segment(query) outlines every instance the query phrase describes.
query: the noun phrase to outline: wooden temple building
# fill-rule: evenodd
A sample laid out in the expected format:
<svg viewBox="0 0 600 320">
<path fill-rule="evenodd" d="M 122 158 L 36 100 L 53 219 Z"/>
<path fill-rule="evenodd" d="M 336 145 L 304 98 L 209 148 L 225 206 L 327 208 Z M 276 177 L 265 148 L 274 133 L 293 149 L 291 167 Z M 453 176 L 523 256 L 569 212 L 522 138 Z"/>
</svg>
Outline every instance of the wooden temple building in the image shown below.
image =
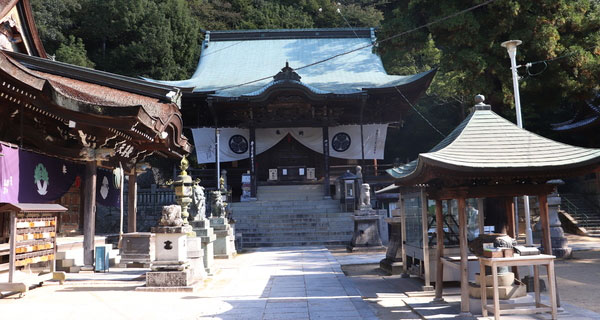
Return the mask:
<svg viewBox="0 0 600 320">
<path fill-rule="evenodd" d="M 0 170 L 2 174 L 3 191 L 0 202 L 39 202 L 64 204 L 69 210 L 59 215 L 58 232 L 82 232 L 84 236 L 84 265 L 92 266 L 94 257 L 95 213 L 96 201 L 109 196 L 113 185 L 112 169 L 121 168 L 129 179 L 129 197 L 127 201 L 130 233 L 135 231 L 136 193 L 136 166 L 152 155 L 179 158 L 191 151 L 191 145 L 183 134 L 183 124 L 180 109 L 181 91 L 175 87 L 94 70 L 49 60 L 38 37 L 28 0 L 1 0 L 0 5 L 0 45 L 0 142 L 3 155 L 0 159 Z M 27 158 L 44 165 L 36 167 L 36 182 L 43 187 L 37 191 L 28 189 L 25 181 L 33 180 L 33 171 L 28 173 Z M 7 222 L 0 219 L 0 239 L 6 239 Z M 108 172 L 104 180 L 96 181 L 99 172 Z M 65 181 L 59 191 L 58 180 Z M 58 173 L 47 162 L 57 166 Z M 0 241 L 0 249 L 4 244 Z"/>
<path fill-rule="evenodd" d="M 182 111 L 186 127 L 192 129 L 198 163 L 212 169 L 219 166 L 228 170 L 228 184 L 234 188 L 234 195 L 239 195 L 241 183 L 239 173 L 249 172 L 251 176 L 251 196 L 255 197 L 258 184 L 323 184 L 324 196 L 330 196 L 334 178 L 347 170 L 333 172 L 334 167 L 354 166 L 383 159 L 388 124 L 400 122 L 412 104 L 426 91 L 434 76 L 435 70 L 409 76 L 387 75 L 380 58 L 372 50 L 376 40 L 374 28 L 353 29 L 252 30 L 248 31 L 207 31 L 198 67 L 192 78 L 180 81 L 159 81 L 165 84 L 194 90 L 183 92 Z M 214 187 L 214 179 L 204 179 L 207 184 Z M 219 135 L 218 153 L 216 139 Z"/>
<path fill-rule="evenodd" d="M 431 237 L 436 239 L 437 263 L 435 285 L 437 301 L 442 299 L 444 267 L 456 268 L 460 271 L 461 291 L 461 312 L 466 315 L 470 312 L 468 265 L 471 259 L 467 247 L 467 225 L 470 221 L 467 212 L 467 200 L 477 200 L 475 206 L 479 211 L 479 226 L 483 234 L 484 219 L 497 218 L 504 220 L 504 228 L 495 230 L 516 239 L 513 197 L 526 195 L 538 197 L 543 235 L 542 240 L 543 253 L 552 255 L 548 214 L 547 196 L 555 187 L 549 180 L 600 171 L 600 149 L 590 149 L 572 146 L 550 140 L 527 131 L 491 111 L 490 106 L 483 103 L 483 96 L 478 96 L 473 112 L 442 141 L 428 152 L 420 154 L 417 159 L 403 166 L 388 170 L 403 194 L 419 191 L 424 195 L 422 201 L 426 204 L 429 199 L 435 201 L 435 234 L 423 226 L 423 243 L 428 244 Z M 449 229 L 442 222 L 443 201 L 457 201 L 460 257 L 454 260 L 444 255 L 445 234 Z M 556 319 L 556 304 L 554 283 L 550 281 L 549 286 L 552 305 L 541 311 L 551 311 Z M 493 201 L 496 210 L 485 210 L 484 202 Z M 495 316 L 508 311 L 502 310 L 495 298 Z M 423 221 L 428 221 L 427 205 L 423 205 Z M 512 265 L 528 264 L 515 258 Z M 402 194 L 400 204 L 404 207 Z"/>
</svg>

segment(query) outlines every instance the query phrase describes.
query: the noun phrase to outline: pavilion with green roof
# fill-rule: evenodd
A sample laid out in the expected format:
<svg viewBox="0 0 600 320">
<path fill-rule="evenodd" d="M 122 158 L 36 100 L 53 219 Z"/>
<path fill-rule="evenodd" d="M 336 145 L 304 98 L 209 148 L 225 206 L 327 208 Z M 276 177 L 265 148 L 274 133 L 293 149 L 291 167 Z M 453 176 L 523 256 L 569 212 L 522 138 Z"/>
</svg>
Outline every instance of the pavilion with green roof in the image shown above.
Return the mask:
<svg viewBox="0 0 600 320">
<path fill-rule="evenodd" d="M 542 245 L 546 254 L 552 254 L 548 213 L 547 196 L 556 186 L 547 182 L 551 180 L 584 174 L 600 170 L 600 149 L 589 149 L 564 144 L 540 136 L 520 128 L 492 111 L 489 105 L 483 104 L 484 96 L 477 96 L 473 112 L 442 141 L 428 152 L 419 154 L 417 159 L 405 165 L 387 171 L 395 180 L 395 184 L 406 189 L 418 188 L 423 191 L 426 197 L 436 202 L 436 221 L 442 221 L 442 201 L 457 199 L 458 203 L 461 283 L 461 313 L 469 314 L 467 235 L 466 199 L 501 198 L 505 203 L 504 207 L 507 222 L 506 233 L 516 240 L 513 196 L 531 195 L 538 196 L 543 236 Z M 444 232 L 442 223 L 437 223 L 437 244 L 436 299 L 442 300 Z M 422 237 L 427 238 L 427 230 Z"/>
</svg>

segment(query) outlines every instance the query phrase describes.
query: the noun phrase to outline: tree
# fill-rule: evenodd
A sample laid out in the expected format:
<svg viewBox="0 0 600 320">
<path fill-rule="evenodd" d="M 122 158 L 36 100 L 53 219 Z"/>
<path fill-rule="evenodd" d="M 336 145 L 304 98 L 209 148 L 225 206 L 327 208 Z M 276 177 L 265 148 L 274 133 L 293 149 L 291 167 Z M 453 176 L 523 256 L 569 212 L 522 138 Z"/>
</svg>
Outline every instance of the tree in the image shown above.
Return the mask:
<svg viewBox="0 0 600 320">
<path fill-rule="evenodd" d="M 503 114 L 509 119 L 514 120 L 512 83 L 508 55 L 499 43 L 511 39 L 524 40 L 518 51 L 518 63 L 559 58 L 550 62 L 542 63 L 519 69 L 521 76 L 521 97 L 525 127 L 535 132 L 551 135 L 549 123 L 565 120 L 565 110 L 562 106 L 581 102 L 592 97 L 600 83 L 600 3 L 592 0 L 523 0 L 519 1 L 499 1 L 395 39 L 381 43 L 380 51 L 389 71 L 420 71 L 439 64 L 439 71 L 428 93 L 429 96 L 462 112 L 473 104 L 473 97 L 482 92 L 495 110 Z M 391 1 L 385 9 L 385 18 L 380 39 L 423 25 L 477 4 L 482 1 L 462 0 L 437 1 L 433 0 Z M 439 119 L 433 118 L 434 123 Z"/>
<path fill-rule="evenodd" d="M 82 39 L 76 38 L 72 35 L 70 35 L 68 40 L 66 43 L 62 43 L 55 52 L 55 56 L 56 60 L 89 68 L 94 68 L 95 64 L 87 57 L 87 52 L 84 46 Z"/>
<path fill-rule="evenodd" d="M 54 53 L 60 45 L 68 40 L 69 31 L 74 25 L 73 14 L 79 11 L 82 8 L 78 0 L 32 0 L 30 1 L 35 17 L 36 25 L 41 39 L 47 52 Z"/>
</svg>

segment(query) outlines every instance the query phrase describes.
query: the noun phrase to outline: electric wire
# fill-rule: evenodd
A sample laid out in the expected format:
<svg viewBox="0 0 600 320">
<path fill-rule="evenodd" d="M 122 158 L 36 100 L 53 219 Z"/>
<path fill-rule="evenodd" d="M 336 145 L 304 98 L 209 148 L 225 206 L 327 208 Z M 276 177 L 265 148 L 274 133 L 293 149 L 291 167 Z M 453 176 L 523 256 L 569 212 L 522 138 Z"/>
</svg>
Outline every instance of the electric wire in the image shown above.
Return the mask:
<svg viewBox="0 0 600 320">
<path fill-rule="evenodd" d="M 300 70 L 314 66 L 337 58 L 346 55 L 368 48 L 372 47 L 380 43 L 395 39 L 397 38 L 431 26 L 458 16 L 474 10 L 487 5 L 498 0 L 488 0 L 480 4 L 470 7 L 433 21 L 397 34 L 391 36 L 367 45 L 361 46 L 332 56 L 294 69 L 296 70 Z M 273 78 L 273 75 L 249 81 L 235 85 L 222 87 L 217 89 L 219 91 L 240 87 Z"/>
<path fill-rule="evenodd" d="M 443 134 L 443 133 L 418 110 L 416 108 L 410 101 L 401 91 L 397 86 L 393 86 L 394 88 L 402 97 L 413 110 L 432 128 L 439 134 L 444 138 L 447 136 Z M 348 26 L 353 32 L 357 38 L 359 38 L 354 29 L 350 24 L 339 8 L 338 7 L 337 11 L 342 17 Z"/>
</svg>

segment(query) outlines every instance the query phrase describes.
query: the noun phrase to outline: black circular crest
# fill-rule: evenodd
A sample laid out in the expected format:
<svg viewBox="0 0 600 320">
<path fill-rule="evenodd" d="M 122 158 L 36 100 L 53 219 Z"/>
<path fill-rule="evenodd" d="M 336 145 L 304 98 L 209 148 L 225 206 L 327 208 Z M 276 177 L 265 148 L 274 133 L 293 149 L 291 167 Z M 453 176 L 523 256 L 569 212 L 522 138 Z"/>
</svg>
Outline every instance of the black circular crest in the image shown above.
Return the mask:
<svg viewBox="0 0 600 320">
<path fill-rule="evenodd" d="M 246 138 L 241 135 L 233 135 L 229 140 L 229 146 L 232 151 L 237 154 L 242 154 L 247 152 L 248 150 L 248 142 Z"/>
<path fill-rule="evenodd" d="M 340 133 L 335 134 L 332 140 L 332 147 L 335 151 L 340 152 L 342 152 L 347 151 L 351 144 L 351 140 L 350 136 L 346 133 L 342 132 L 338 132 Z"/>
</svg>

